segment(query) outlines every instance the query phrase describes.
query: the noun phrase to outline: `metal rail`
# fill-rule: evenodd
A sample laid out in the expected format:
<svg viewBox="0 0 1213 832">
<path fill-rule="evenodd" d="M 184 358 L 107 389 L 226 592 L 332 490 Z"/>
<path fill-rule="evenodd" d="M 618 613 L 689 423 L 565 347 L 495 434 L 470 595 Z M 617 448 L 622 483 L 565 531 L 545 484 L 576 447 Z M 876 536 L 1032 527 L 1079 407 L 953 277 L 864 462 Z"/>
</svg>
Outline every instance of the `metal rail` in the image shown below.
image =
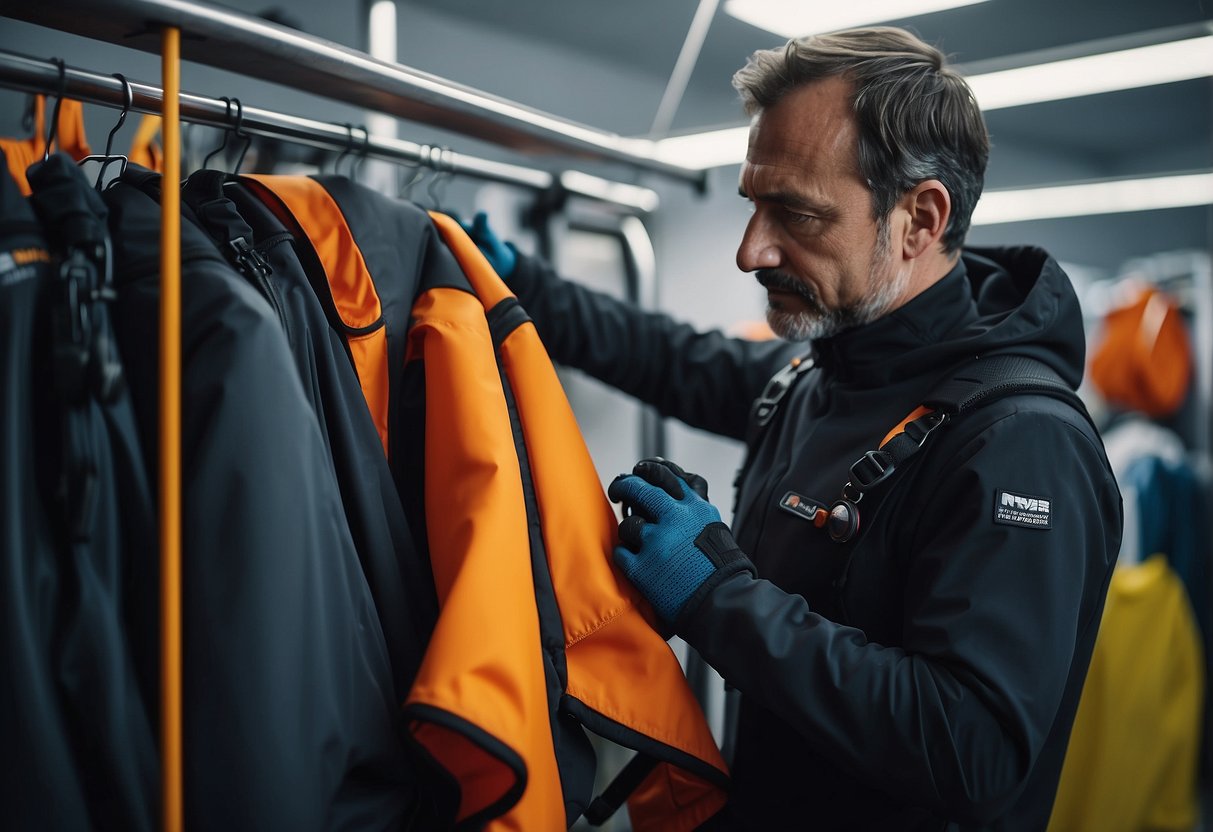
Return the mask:
<svg viewBox="0 0 1213 832">
<path fill-rule="evenodd" d="M 151 52 L 159 52 L 157 32 L 166 25 L 182 29 L 182 58 L 284 85 L 374 111 L 446 129 L 520 151 L 535 153 L 559 153 L 592 160 L 616 162 L 702 187 L 706 174 L 657 159 L 655 145 L 651 140 L 628 138 L 588 127 L 401 65 L 377 60 L 364 53 L 239 12 L 189 0 L 61 0 L 33 2 L 26 0 L 0 0 L 0 14 L 62 31 Z"/>
<path fill-rule="evenodd" d="M 409 164 L 423 164 L 437 171 L 454 173 L 538 190 L 563 189 L 566 193 L 644 213 L 655 211 L 660 198 L 653 190 L 571 171 L 556 173 L 465 155 L 450 150 L 394 138 L 367 136 L 355 130 L 353 137 L 345 125 L 294 116 L 242 104 L 241 130 L 251 134 L 268 136 L 306 145 Z M 0 86 L 38 93 L 56 94 L 60 85 L 59 66 L 51 62 L 0 50 Z M 74 99 L 120 109 L 125 104 L 124 84 L 117 77 L 68 66 L 63 77 L 65 94 Z M 234 128 L 235 111 L 225 100 L 182 92 L 180 98 L 181 120 L 218 127 Z M 152 84 L 130 80 L 134 111 L 160 114 L 163 104 L 163 89 Z"/>
</svg>

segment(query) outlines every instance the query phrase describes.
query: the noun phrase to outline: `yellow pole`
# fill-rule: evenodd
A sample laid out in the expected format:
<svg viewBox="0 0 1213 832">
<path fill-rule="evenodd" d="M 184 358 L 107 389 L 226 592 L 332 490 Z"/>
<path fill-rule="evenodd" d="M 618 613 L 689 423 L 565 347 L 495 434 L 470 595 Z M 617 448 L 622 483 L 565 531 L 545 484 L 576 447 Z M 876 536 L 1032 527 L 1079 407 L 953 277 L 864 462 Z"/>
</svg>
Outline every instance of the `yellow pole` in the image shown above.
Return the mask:
<svg viewBox="0 0 1213 832">
<path fill-rule="evenodd" d="M 177 183 L 180 171 L 180 125 L 179 121 L 180 61 L 180 30 L 170 27 L 164 29 L 162 46 L 164 171 L 162 189 L 160 366 L 160 497 L 162 680 L 161 734 L 163 826 L 165 832 L 182 832 L 184 825 L 183 799 L 182 716 L 181 505 L 181 314 L 180 193 Z"/>
</svg>

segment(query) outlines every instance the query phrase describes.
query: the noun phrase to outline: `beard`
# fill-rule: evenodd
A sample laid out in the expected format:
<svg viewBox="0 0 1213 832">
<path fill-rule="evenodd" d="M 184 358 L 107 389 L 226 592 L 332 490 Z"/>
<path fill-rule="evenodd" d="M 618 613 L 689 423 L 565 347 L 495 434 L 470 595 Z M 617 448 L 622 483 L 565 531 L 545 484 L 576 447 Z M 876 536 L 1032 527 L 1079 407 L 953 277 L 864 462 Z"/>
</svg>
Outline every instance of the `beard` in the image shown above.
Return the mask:
<svg viewBox="0 0 1213 832">
<path fill-rule="evenodd" d="M 772 330 L 783 339 L 796 342 L 813 340 L 834 336 L 844 331 L 873 321 L 890 311 L 896 301 L 902 294 L 909 279 L 909 271 L 899 271 L 887 279 L 877 275 L 877 266 L 886 259 L 889 249 L 890 237 L 888 224 L 881 224 L 878 234 L 877 246 L 869 273 L 869 285 L 873 288 L 855 303 L 831 309 L 824 304 L 811 286 L 786 273 L 772 269 L 762 269 L 755 272 L 757 280 L 766 288 L 779 290 L 794 294 L 809 308 L 803 311 L 792 311 L 773 304 L 768 305 L 767 320 Z"/>
</svg>

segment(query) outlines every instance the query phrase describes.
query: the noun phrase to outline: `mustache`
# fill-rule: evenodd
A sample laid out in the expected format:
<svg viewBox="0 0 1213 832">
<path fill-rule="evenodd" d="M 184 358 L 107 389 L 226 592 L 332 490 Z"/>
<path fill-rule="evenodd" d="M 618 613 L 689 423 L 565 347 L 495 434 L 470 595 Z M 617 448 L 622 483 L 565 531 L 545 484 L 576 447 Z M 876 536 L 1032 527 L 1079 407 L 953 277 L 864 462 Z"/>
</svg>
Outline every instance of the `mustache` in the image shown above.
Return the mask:
<svg viewBox="0 0 1213 832">
<path fill-rule="evenodd" d="M 791 276 L 783 272 L 773 269 L 760 269 L 755 272 L 756 279 L 764 288 L 777 290 L 796 294 L 815 308 L 821 308 L 820 302 L 812 288 Z"/>
</svg>

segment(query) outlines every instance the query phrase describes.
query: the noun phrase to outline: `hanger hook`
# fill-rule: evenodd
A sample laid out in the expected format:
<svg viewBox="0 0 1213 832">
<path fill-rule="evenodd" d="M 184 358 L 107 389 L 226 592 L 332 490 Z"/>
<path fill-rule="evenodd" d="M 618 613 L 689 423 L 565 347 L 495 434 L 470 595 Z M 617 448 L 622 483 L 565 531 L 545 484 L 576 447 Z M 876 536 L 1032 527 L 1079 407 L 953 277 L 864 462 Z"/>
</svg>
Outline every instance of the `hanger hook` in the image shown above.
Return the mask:
<svg viewBox="0 0 1213 832">
<path fill-rule="evenodd" d="M 232 100 L 224 95 L 221 99 L 225 105 L 225 112 L 224 117 L 225 125 L 223 128 L 223 140 L 220 146 L 211 151 L 204 159 L 202 167 L 207 170 L 210 166 L 210 161 L 213 157 L 226 149 L 229 137 L 229 130 L 225 123 L 230 119 Z"/>
<path fill-rule="evenodd" d="M 48 129 L 44 150 L 43 162 L 49 159 L 51 146 L 56 137 L 61 106 L 66 90 L 66 65 L 64 60 L 52 57 L 49 61 L 58 66 L 59 73 L 57 97 Z"/>
<path fill-rule="evenodd" d="M 123 86 L 124 102 L 116 124 L 110 131 L 107 137 L 104 155 L 95 184 L 95 189 L 100 190 L 104 173 L 106 168 L 110 162 L 115 160 L 112 153 L 112 146 L 116 134 L 122 127 L 133 104 L 133 90 L 127 78 L 122 73 L 113 73 L 113 77 L 119 78 Z"/>
<path fill-rule="evenodd" d="M 349 122 L 344 122 L 343 125 L 346 131 L 346 141 L 345 146 L 340 152 L 333 164 L 333 173 L 340 176 L 340 163 L 352 152 L 354 141 L 353 137 L 354 125 Z"/>
<path fill-rule="evenodd" d="M 249 134 L 242 132 L 242 128 L 244 116 L 242 103 L 238 97 L 233 99 L 237 109 L 236 122 L 233 130 L 233 134 L 237 139 L 244 138 L 244 143 L 241 149 L 232 172 L 238 174 L 248 151 L 252 143 L 253 137 Z"/>
<path fill-rule="evenodd" d="M 364 124 L 358 126 L 363 135 L 362 144 L 351 166 L 351 179 L 357 180 L 368 155 L 370 148 L 370 139 L 369 128 Z"/>
<path fill-rule="evenodd" d="M 439 147 L 431 149 L 437 153 L 432 155 L 431 161 L 436 173 L 427 184 L 426 189 L 432 203 L 433 210 L 441 212 L 442 193 L 437 190 L 440 182 L 444 183 L 450 177 L 453 166 L 449 158 L 451 151 L 448 147 Z"/>
<path fill-rule="evenodd" d="M 399 187 L 399 194 L 402 199 L 409 199 L 413 189 L 421 180 L 425 176 L 426 172 L 427 157 L 430 150 L 430 145 L 422 145 L 418 153 L 418 160 L 412 165 L 406 167 L 412 171 L 412 176 L 407 183 Z"/>
</svg>

